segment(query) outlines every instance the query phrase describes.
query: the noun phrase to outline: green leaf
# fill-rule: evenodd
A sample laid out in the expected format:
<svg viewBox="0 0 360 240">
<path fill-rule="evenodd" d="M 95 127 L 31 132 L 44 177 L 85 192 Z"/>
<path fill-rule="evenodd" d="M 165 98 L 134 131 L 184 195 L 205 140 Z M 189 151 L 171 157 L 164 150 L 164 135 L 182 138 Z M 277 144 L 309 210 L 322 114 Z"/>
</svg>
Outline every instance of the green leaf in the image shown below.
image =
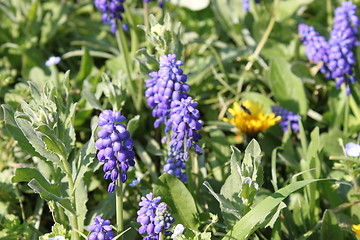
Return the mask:
<svg viewBox="0 0 360 240">
<path fill-rule="evenodd" d="M 76 81 L 79 82 L 83 80 L 88 76 L 89 76 L 92 70 L 93 66 L 93 60 L 87 48 L 85 46 L 83 49 L 83 53 L 84 52 L 82 57 L 80 69 L 78 74 L 76 78 Z"/>
<path fill-rule="evenodd" d="M 159 179 L 154 185 L 153 189 L 155 196 L 161 196 L 163 201 L 167 203 L 171 208 L 175 218 L 178 221 L 184 224 L 186 227 L 197 230 L 199 226 L 199 223 L 197 219 L 198 215 L 198 212 L 196 208 L 195 202 L 192 196 L 184 184 L 178 179 L 174 176 L 166 173 L 159 177 Z"/>
<path fill-rule="evenodd" d="M 92 86 L 89 82 L 88 80 L 84 80 L 82 88 L 82 94 L 88 103 L 95 109 L 102 111 L 102 107 L 99 101 L 95 96 L 95 95 L 92 91 Z"/>
<path fill-rule="evenodd" d="M 49 150 L 46 145 L 44 141 L 37 135 L 37 133 L 33 127 L 27 119 L 23 118 L 23 117 L 27 115 L 17 112 L 15 115 L 15 120 L 18 125 L 26 137 L 28 142 L 34 147 L 35 151 L 39 153 L 41 156 L 47 160 L 51 161 L 56 164 L 63 169 L 63 165 L 58 155 L 54 152 Z"/>
<path fill-rule="evenodd" d="M 279 21 L 281 22 L 288 18 L 289 18 L 295 14 L 302 6 L 307 5 L 314 1 L 315 0 L 294 0 L 290 1 L 280 1 L 278 12 L 278 14 L 277 16 Z"/>
<path fill-rule="evenodd" d="M 138 128 L 139 124 L 140 115 L 137 115 L 135 116 L 129 120 L 128 124 L 127 125 L 127 129 L 130 133 L 132 136 L 133 134 L 137 128 Z"/>
<path fill-rule="evenodd" d="M 344 237 L 338 222 L 334 213 L 328 210 L 325 210 L 323 217 L 322 222 L 321 232 L 320 239 L 323 240 L 333 239 L 340 240 L 344 239 Z"/>
<path fill-rule="evenodd" d="M 15 176 L 11 179 L 13 183 L 20 182 L 28 182 L 29 187 L 33 189 L 36 192 L 40 194 L 41 198 L 47 201 L 52 200 L 56 202 L 65 209 L 72 213 L 72 214 L 76 214 L 73 208 L 69 199 L 61 197 L 59 190 L 59 186 L 50 183 L 42 174 L 38 169 L 32 168 L 17 168 L 15 172 Z"/>
<path fill-rule="evenodd" d="M 317 181 L 324 180 L 332 180 L 330 179 L 313 179 L 311 180 L 306 180 L 293 183 L 277 191 L 268 197 L 257 205 L 236 223 L 232 230 L 228 232 L 226 237 L 223 238 L 223 240 L 232 239 L 243 240 L 248 238 L 255 230 L 256 225 L 263 219 L 288 196 L 292 193 L 309 184 Z"/>
<path fill-rule="evenodd" d="M 21 148 L 30 154 L 41 158 L 41 155 L 35 151 L 34 147 L 32 146 L 25 135 L 21 130 L 15 121 L 14 116 L 14 112 L 10 105 L 4 104 L 2 105 L 1 106 L 3 111 L 5 123 L 6 128 L 11 135 L 18 143 Z"/>
<path fill-rule="evenodd" d="M 291 65 L 283 58 L 272 58 L 270 65 L 270 70 L 268 76 L 271 88 L 277 101 L 279 101 L 281 106 L 287 109 L 296 113 L 300 113 L 301 115 L 305 116 L 308 108 L 307 103 L 303 82 L 291 71 Z"/>
</svg>

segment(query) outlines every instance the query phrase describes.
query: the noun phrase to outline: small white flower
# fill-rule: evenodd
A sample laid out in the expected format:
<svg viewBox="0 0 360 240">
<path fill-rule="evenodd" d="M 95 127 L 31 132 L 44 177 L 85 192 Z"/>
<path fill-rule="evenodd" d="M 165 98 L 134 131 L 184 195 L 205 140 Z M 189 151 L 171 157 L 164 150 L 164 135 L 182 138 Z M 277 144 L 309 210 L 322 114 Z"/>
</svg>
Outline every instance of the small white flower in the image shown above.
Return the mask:
<svg viewBox="0 0 360 240">
<path fill-rule="evenodd" d="M 61 60 L 61 57 L 57 56 L 58 57 L 52 56 L 45 62 L 45 65 L 49 67 L 50 66 L 58 64 Z"/>
<path fill-rule="evenodd" d="M 64 240 L 66 239 L 62 236 L 57 236 L 53 237 L 47 239 L 49 240 Z"/>
<path fill-rule="evenodd" d="M 345 149 L 346 155 L 352 157 L 359 157 L 360 155 L 360 145 L 358 144 L 352 143 L 354 142 L 350 142 L 346 144 Z"/>
<path fill-rule="evenodd" d="M 140 179 L 138 178 L 136 178 L 132 181 L 133 182 L 128 185 L 132 187 L 133 187 L 139 184 L 140 183 Z"/>
<path fill-rule="evenodd" d="M 182 234 L 184 230 L 184 226 L 182 224 L 178 224 L 178 226 L 177 224 L 172 235 L 171 236 L 172 239 L 176 238 L 178 235 Z"/>
</svg>

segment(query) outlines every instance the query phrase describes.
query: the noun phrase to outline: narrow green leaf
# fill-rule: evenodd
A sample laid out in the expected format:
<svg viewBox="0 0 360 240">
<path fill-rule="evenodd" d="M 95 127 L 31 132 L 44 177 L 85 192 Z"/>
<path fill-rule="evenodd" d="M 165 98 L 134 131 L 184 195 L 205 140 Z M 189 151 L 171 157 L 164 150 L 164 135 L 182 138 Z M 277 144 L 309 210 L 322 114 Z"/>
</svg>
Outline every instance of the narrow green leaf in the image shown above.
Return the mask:
<svg viewBox="0 0 360 240">
<path fill-rule="evenodd" d="M 82 57 L 80 69 L 78 74 L 76 78 L 76 81 L 79 82 L 83 80 L 88 76 L 89 76 L 92 70 L 93 64 L 93 60 L 87 48 L 85 46 L 83 49 L 83 55 Z"/>
<path fill-rule="evenodd" d="M 243 240 L 248 238 L 255 230 L 256 225 L 270 213 L 272 209 L 276 207 L 288 196 L 292 193 L 309 184 L 317 181 L 324 180 L 332 180 L 330 179 L 314 179 L 310 180 L 305 180 L 293 183 L 277 191 L 262 201 L 236 223 L 232 230 L 227 233 L 227 236 L 224 237 L 223 240 L 232 239 Z"/>
<path fill-rule="evenodd" d="M 184 184 L 178 179 L 174 176 L 166 173 L 159 177 L 159 179 L 153 186 L 155 196 L 161 196 L 163 201 L 167 203 L 171 208 L 175 218 L 180 222 L 184 224 L 184 226 L 197 230 L 199 226 L 199 223 L 197 219 L 198 215 L 198 212 L 196 208 L 195 202 L 192 196 Z"/>
</svg>

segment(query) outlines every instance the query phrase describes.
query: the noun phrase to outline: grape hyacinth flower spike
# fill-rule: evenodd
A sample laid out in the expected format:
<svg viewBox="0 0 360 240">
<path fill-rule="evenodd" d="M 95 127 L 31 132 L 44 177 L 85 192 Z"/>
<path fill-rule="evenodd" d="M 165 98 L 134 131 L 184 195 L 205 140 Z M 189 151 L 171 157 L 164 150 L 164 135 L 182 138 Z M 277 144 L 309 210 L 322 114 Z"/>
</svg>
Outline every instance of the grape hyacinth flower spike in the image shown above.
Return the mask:
<svg viewBox="0 0 360 240">
<path fill-rule="evenodd" d="M 115 236 L 112 231 L 112 227 L 110 226 L 110 222 L 111 221 L 102 219 L 100 216 L 98 216 L 94 218 L 94 222 L 96 222 L 92 225 L 88 226 L 88 230 L 91 231 L 92 231 L 88 237 L 88 240 L 110 240 L 114 238 Z"/>
<path fill-rule="evenodd" d="M 141 198 L 141 202 L 139 203 L 140 209 L 137 213 L 138 215 L 137 220 L 141 225 L 138 231 L 141 234 L 147 234 L 142 240 L 155 240 L 159 239 L 159 234 L 163 233 L 167 235 L 171 235 L 171 231 L 165 231 L 170 228 L 175 220 L 172 215 L 171 210 L 168 205 L 164 202 L 160 202 L 162 197 L 153 197 L 153 193 L 150 193 L 145 196 Z"/>
<path fill-rule="evenodd" d="M 175 54 L 168 54 L 170 55 L 165 55 L 160 58 L 160 68 L 158 72 L 152 72 L 148 75 L 152 78 L 146 81 L 146 88 L 145 95 L 147 98 L 147 102 L 152 110 L 152 115 L 157 118 L 154 123 L 155 128 L 159 127 L 161 123 L 165 123 L 169 117 L 171 106 L 172 101 L 181 99 L 187 97 L 187 93 L 189 90 L 189 85 L 185 83 L 187 79 L 187 75 L 183 73 L 182 69 L 179 67 L 184 64 L 183 61 L 177 60 Z"/>
<path fill-rule="evenodd" d="M 122 14 L 123 14 L 125 10 L 123 5 L 125 1 L 126 0 L 95 0 L 94 3 L 97 8 L 101 11 L 103 12 L 102 15 L 102 21 L 106 24 L 110 25 L 111 32 L 114 34 L 116 32 L 117 28 L 117 21 L 122 21 L 123 19 Z M 128 27 L 126 24 L 122 24 L 123 29 L 128 32 Z"/>
<path fill-rule="evenodd" d="M 130 166 L 135 166 L 134 156 L 135 154 L 133 150 L 133 141 L 128 130 L 126 130 L 126 126 L 120 122 L 125 121 L 125 117 L 121 115 L 119 111 L 105 110 L 100 114 L 98 125 L 102 127 L 98 134 L 99 139 L 95 142 L 95 146 L 99 151 L 97 155 L 98 160 L 105 163 L 103 169 L 105 173 L 104 178 L 113 180 L 108 187 L 108 192 L 110 193 L 114 192 L 116 179 L 120 178 L 121 182 L 125 182 L 127 179 L 127 172 Z"/>
<path fill-rule="evenodd" d="M 299 131 L 299 121 L 301 118 L 301 116 L 285 109 L 280 106 L 273 106 L 271 107 L 274 114 L 281 117 L 280 124 L 281 127 L 284 133 L 285 132 L 287 131 L 289 127 L 295 132 Z"/>
</svg>

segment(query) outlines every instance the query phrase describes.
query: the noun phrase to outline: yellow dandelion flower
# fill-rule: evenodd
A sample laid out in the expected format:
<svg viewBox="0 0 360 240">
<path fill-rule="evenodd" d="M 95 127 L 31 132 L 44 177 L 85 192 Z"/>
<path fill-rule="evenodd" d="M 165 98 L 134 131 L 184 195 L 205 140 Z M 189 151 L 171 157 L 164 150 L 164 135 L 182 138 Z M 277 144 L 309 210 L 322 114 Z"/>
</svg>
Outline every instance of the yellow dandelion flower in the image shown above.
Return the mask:
<svg viewBox="0 0 360 240">
<path fill-rule="evenodd" d="M 360 224 L 357 225 L 352 225 L 352 230 L 360 240 Z"/>
<path fill-rule="evenodd" d="M 274 113 L 264 114 L 263 106 L 255 102 L 250 101 L 246 100 L 241 103 L 241 107 L 236 101 L 233 105 L 233 108 L 229 108 L 228 111 L 232 116 L 232 119 L 224 118 L 223 117 L 223 121 L 228 122 L 236 126 L 239 131 L 244 134 L 249 135 L 254 135 L 269 128 L 274 125 L 281 120 L 281 117 L 279 116 L 276 117 Z"/>
</svg>

